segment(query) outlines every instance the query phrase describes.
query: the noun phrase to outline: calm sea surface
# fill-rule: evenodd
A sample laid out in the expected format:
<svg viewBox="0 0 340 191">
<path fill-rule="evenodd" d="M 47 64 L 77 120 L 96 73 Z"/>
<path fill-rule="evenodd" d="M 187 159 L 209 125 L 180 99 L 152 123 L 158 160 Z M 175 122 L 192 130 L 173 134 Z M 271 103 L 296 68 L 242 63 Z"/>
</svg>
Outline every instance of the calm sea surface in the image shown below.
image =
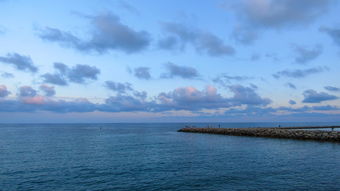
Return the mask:
<svg viewBox="0 0 340 191">
<path fill-rule="evenodd" d="M 126 190 L 130 191 L 139 190 L 147 191 L 160 190 L 172 190 L 176 191 L 193 190 L 307 190 L 340 190 L 340 144 L 334 143 L 280 139 L 244 137 L 201 134 L 179 133 L 175 131 L 181 128 L 186 124 L 173 123 L 175 124 L 62 124 L 0 125 L 0 190 L 92 190 Z M 279 124 L 241 123 L 220 124 L 224 127 L 245 127 L 275 126 Z M 303 125 L 307 124 L 287 124 L 280 126 Z M 206 124 L 195 124 L 203 126 Z"/>
</svg>

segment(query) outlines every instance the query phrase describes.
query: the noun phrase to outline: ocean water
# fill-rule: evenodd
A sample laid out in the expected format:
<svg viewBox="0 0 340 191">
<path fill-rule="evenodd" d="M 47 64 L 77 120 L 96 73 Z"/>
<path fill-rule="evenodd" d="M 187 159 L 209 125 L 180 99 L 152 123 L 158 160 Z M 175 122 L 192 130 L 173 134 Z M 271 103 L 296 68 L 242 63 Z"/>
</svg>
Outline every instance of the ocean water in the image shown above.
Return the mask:
<svg viewBox="0 0 340 191">
<path fill-rule="evenodd" d="M 17 190 L 96 190 L 157 191 L 170 190 L 174 191 L 195 190 L 333 190 L 340 190 L 340 144 L 323 142 L 265 138 L 245 137 L 218 135 L 180 133 L 175 131 L 187 124 L 174 123 L 164 124 L 34 124 L 26 125 L 20 124 L 0 125 L 0 190 L 6 191 Z M 277 126 L 278 124 L 264 123 L 224 123 L 221 127 L 244 127 Z M 301 125 L 307 124 L 293 124 L 285 123 L 280 126 Z M 194 124 L 202 127 L 208 124 Z"/>
</svg>

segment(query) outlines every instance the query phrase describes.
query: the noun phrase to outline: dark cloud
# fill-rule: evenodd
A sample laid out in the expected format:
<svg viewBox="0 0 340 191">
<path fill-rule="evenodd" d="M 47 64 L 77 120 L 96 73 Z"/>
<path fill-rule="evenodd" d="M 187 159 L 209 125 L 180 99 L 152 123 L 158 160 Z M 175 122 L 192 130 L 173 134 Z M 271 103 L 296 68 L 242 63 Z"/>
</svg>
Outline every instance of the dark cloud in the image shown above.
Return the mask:
<svg viewBox="0 0 340 191">
<path fill-rule="evenodd" d="M 340 88 L 339 88 L 332 86 L 325 86 L 324 88 L 329 91 L 336 92 L 340 92 Z"/>
<path fill-rule="evenodd" d="M 92 103 L 86 99 L 84 98 L 80 98 L 72 100 L 73 101 L 55 100 L 48 99 L 44 98 L 43 104 L 35 104 L 33 101 L 33 104 L 29 104 L 35 106 L 35 109 L 39 111 L 40 110 L 56 112 L 60 113 L 77 112 L 90 112 L 97 111 L 97 104 Z"/>
<path fill-rule="evenodd" d="M 144 91 L 139 92 L 141 91 L 135 91 L 134 89 L 133 94 L 134 96 L 138 98 L 143 99 L 143 100 L 147 98 L 147 93 L 148 92 Z"/>
<path fill-rule="evenodd" d="M 324 106 L 315 106 L 311 107 L 312 110 L 323 111 L 339 111 L 340 108 L 336 106 L 326 105 L 322 105 Z"/>
<path fill-rule="evenodd" d="M 296 86 L 293 84 L 289 82 L 290 83 L 286 83 L 286 86 L 292 89 L 296 89 Z"/>
<path fill-rule="evenodd" d="M 217 57 L 220 56 L 233 55 L 235 52 L 234 48 L 233 48 L 230 46 L 225 44 L 222 39 L 210 33 L 204 33 L 197 39 L 199 39 L 196 43 L 196 49 L 198 52 L 207 53 L 208 55 Z"/>
<path fill-rule="evenodd" d="M 199 77 L 199 75 L 198 71 L 194 68 L 185 66 L 181 66 L 174 64 L 170 62 L 168 63 L 166 63 L 165 66 L 167 70 L 167 72 L 162 74 L 161 77 L 164 78 L 171 78 L 178 77 L 186 79 L 195 79 Z"/>
<path fill-rule="evenodd" d="M 229 86 L 229 88 L 234 94 L 234 96 L 230 99 L 235 103 L 236 103 L 240 105 L 244 104 L 249 105 L 262 105 L 264 106 L 270 104 L 272 101 L 268 98 L 263 98 L 258 95 L 253 88 L 241 86 L 242 85 L 232 85 L 234 86 Z"/>
<path fill-rule="evenodd" d="M 175 36 L 169 36 L 164 38 L 160 40 L 159 39 L 158 45 L 161 49 L 172 50 L 176 49 L 178 45 L 179 41 Z"/>
<path fill-rule="evenodd" d="M 247 25 L 258 27 L 274 28 L 278 28 L 295 26 L 299 26 L 313 22 L 316 19 L 321 15 L 324 14 L 334 1 L 332 0 L 266 0 L 244 0 L 242 1 L 238 1 L 237 5 L 233 7 L 232 6 L 233 10 L 237 10 L 237 14 L 245 23 Z"/>
<path fill-rule="evenodd" d="M 113 91 L 116 92 L 116 96 L 112 96 L 106 99 L 105 104 L 101 106 L 101 110 L 104 111 L 111 111 L 109 112 L 118 111 L 143 111 L 143 107 L 145 111 L 152 111 L 148 109 L 152 109 L 152 104 L 147 101 L 146 102 L 147 94 L 145 91 L 138 91 L 134 89 L 130 83 L 124 83 L 109 81 L 105 81 L 105 85 L 108 89 Z"/>
<path fill-rule="evenodd" d="M 77 64 L 76 66 L 70 67 L 62 63 L 54 63 L 54 68 L 55 68 L 57 72 L 53 74 L 49 73 L 42 75 L 43 80 L 44 78 L 44 83 L 47 83 L 64 86 L 68 84 L 68 81 L 81 84 L 85 83 L 89 80 L 97 80 L 99 73 L 100 75 L 100 70 L 94 66 L 84 65 Z"/>
<path fill-rule="evenodd" d="M 297 102 L 293 100 L 289 100 L 289 104 L 291 105 L 295 105 L 296 103 Z"/>
<path fill-rule="evenodd" d="M 322 32 L 324 32 L 330 36 L 336 45 L 340 46 L 340 29 L 339 27 L 335 28 L 327 27 L 321 27 L 320 30 Z"/>
<path fill-rule="evenodd" d="M 338 99 L 338 97 L 333 95 L 328 94 L 324 92 L 317 92 L 314 90 L 310 90 L 312 89 L 304 91 L 303 95 L 304 97 L 303 103 L 319 103 L 325 101 L 333 100 Z"/>
<path fill-rule="evenodd" d="M 86 99 L 76 99 L 69 101 L 59 100 L 55 100 L 47 97 L 37 96 L 32 97 L 27 97 L 17 100 L 6 100 L 0 101 L 0 112 L 26 112 L 47 111 L 59 113 L 78 112 L 92 112 L 98 110 L 98 105 L 90 102 Z"/>
<path fill-rule="evenodd" d="M 314 67 L 316 68 L 312 68 L 301 70 L 300 69 L 294 70 L 286 70 L 280 71 L 274 74 L 273 73 L 273 77 L 278 79 L 279 78 L 283 77 L 294 78 L 303 78 L 308 76 L 312 74 L 320 73 L 328 70 L 328 68 L 326 67 Z"/>
<path fill-rule="evenodd" d="M 0 98 L 2 98 L 6 97 L 10 94 L 12 93 L 6 89 L 8 88 L 4 85 L 0 85 Z"/>
<path fill-rule="evenodd" d="M 97 80 L 97 77 L 99 73 L 100 75 L 100 70 L 94 66 L 82 65 L 79 64 L 74 67 L 70 68 L 67 73 L 67 76 L 70 81 L 75 83 L 79 83 L 81 84 L 86 82 L 86 80 Z"/>
<path fill-rule="evenodd" d="M 37 91 L 31 87 L 29 86 L 23 86 L 19 88 L 19 94 L 17 94 L 21 97 L 33 97 L 37 95 Z"/>
<path fill-rule="evenodd" d="M 304 117 L 312 117 L 309 119 L 313 119 L 316 117 L 323 117 L 328 116 L 334 118 L 338 117 L 339 115 L 330 114 L 326 114 L 325 111 L 338 111 L 340 107 L 326 105 L 322 106 L 311 106 L 313 107 L 305 106 L 296 108 L 288 107 L 278 107 L 276 108 L 270 107 L 248 106 L 244 108 L 233 108 L 226 111 L 222 117 L 225 119 L 227 117 L 233 118 L 238 117 L 238 119 L 242 118 L 243 117 L 247 117 L 244 119 L 249 119 L 249 118 L 250 117 L 256 117 L 254 118 L 250 118 L 250 119 L 254 119 L 256 120 L 260 118 L 258 117 L 266 117 L 263 119 L 268 119 L 272 120 L 278 117 L 293 117 L 296 119 L 301 120 L 303 116 Z M 285 118 L 288 119 L 290 118 Z"/>
<path fill-rule="evenodd" d="M 1 77 L 6 78 L 14 78 L 14 75 L 11 73 L 6 72 L 2 72 L 1 75 Z"/>
<path fill-rule="evenodd" d="M 43 81 L 45 83 L 53 84 L 57 85 L 64 86 L 68 85 L 67 80 L 60 74 L 53 74 L 47 73 L 42 75 Z"/>
<path fill-rule="evenodd" d="M 68 32 L 62 31 L 58 29 L 49 27 L 46 27 L 46 28 L 40 31 L 39 36 L 41 39 L 52 42 L 57 42 L 64 46 L 75 48 L 81 50 L 86 50 L 86 43 L 79 39 L 79 38 Z"/>
<path fill-rule="evenodd" d="M 137 67 L 139 68 L 135 68 L 134 71 L 134 76 L 135 76 L 140 79 L 143 79 L 147 80 L 151 79 L 150 70 L 150 68 L 148 67 Z"/>
<path fill-rule="evenodd" d="M 53 66 L 60 74 L 65 74 L 69 71 L 69 67 L 65 64 L 63 63 L 55 62 Z"/>
<path fill-rule="evenodd" d="M 235 82 L 240 82 L 249 80 L 253 79 L 253 77 L 243 76 L 234 76 L 226 74 L 220 74 L 219 76 L 213 79 L 213 82 L 218 84 L 224 87 L 228 87 L 230 83 L 234 82 L 237 81 Z"/>
<path fill-rule="evenodd" d="M 189 44 L 193 46 L 197 52 L 207 54 L 211 56 L 222 56 L 233 55 L 236 51 L 230 46 L 225 44 L 222 39 L 211 33 L 207 32 L 203 32 L 197 29 L 187 27 L 187 26 L 178 23 L 166 22 L 162 24 L 163 29 L 167 34 L 167 36 L 159 41 L 159 47 L 163 49 L 168 49 L 172 50 L 177 49 L 183 50 Z"/>
<path fill-rule="evenodd" d="M 120 18 L 110 13 L 90 17 L 86 17 L 90 20 L 92 28 L 92 32 L 90 35 L 90 39 L 86 40 L 81 39 L 69 32 L 62 31 L 58 29 L 48 27 L 40 31 L 39 37 L 45 40 L 53 42 L 57 42 L 64 46 L 74 48 L 81 51 L 94 51 L 100 53 L 104 53 L 113 50 L 119 50 L 128 53 L 132 53 L 141 51 L 148 47 L 151 41 L 149 33 L 145 31 L 137 31 L 124 24 L 120 20 Z"/>
<path fill-rule="evenodd" d="M 35 66 L 34 65 L 32 59 L 28 56 L 21 55 L 17 53 L 10 53 L 3 57 L 0 57 L 0 62 L 12 65 L 17 69 L 19 70 L 32 72 L 34 73 L 38 71 L 38 68 Z"/>
<path fill-rule="evenodd" d="M 56 94 L 55 90 L 53 86 L 49 86 L 44 84 L 39 87 L 41 91 L 42 90 L 45 94 L 46 96 L 51 97 L 49 96 L 54 96 Z"/>
<path fill-rule="evenodd" d="M 120 94 L 123 94 L 129 91 L 132 91 L 133 89 L 130 83 L 123 83 L 110 81 L 106 81 L 105 83 L 105 87 L 107 87 L 107 88 Z"/>
<path fill-rule="evenodd" d="M 309 48 L 301 46 L 295 45 L 294 48 L 296 54 L 295 61 L 297 63 L 301 64 L 305 64 L 315 59 L 319 56 L 320 56 L 323 50 L 322 46 L 318 45 L 312 48 Z"/>
<path fill-rule="evenodd" d="M 113 96 L 106 99 L 105 101 L 105 105 L 101 105 L 100 108 L 101 111 L 112 112 L 119 112 L 123 111 L 127 112 L 132 111 L 144 111 L 148 112 L 152 110 L 152 108 L 149 108 L 153 105 L 152 104 L 140 98 L 127 95 L 116 95 L 118 96 Z"/>
</svg>

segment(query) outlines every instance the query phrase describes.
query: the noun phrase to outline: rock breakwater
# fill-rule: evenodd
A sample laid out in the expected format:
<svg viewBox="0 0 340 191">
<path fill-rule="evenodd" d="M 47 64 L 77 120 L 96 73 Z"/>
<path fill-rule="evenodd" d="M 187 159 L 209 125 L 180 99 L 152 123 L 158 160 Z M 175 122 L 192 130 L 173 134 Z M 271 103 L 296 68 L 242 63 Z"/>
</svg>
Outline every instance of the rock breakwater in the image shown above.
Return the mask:
<svg viewBox="0 0 340 191">
<path fill-rule="evenodd" d="M 332 142 L 340 142 L 340 131 L 333 131 L 311 130 L 300 130 L 304 127 L 299 127 L 299 129 L 291 128 L 209 128 L 186 127 L 177 131 L 179 132 L 196 133 L 219 134 L 225 135 L 242 136 L 264 137 L 275 138 L 284 138 L 304 140 L 329 141 Z"/>
</svg>

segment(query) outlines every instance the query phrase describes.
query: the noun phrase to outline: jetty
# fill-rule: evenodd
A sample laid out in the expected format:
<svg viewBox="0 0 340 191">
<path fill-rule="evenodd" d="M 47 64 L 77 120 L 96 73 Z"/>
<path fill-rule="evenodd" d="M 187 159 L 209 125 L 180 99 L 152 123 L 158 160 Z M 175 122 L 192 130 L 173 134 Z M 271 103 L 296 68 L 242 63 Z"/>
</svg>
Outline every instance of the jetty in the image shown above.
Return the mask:
<svg viewBox="0 0 340 191">
<path fill-rule="evenodd" d="M 216 134 L 236 136 L 246 136 L 257 137 L 280 138 L 292 139 L 307 140 L 324 141 L 333 142 L 340 142 L 340 131 L 335 131 L 334 129 L 340 128 L 340 126 L 325 126 L 319 127 L 321 126 L 309 127 L 285 127 L 253 128 L 226 128 L 204 127 L 196 127 L 186 126 L 186 127 L 178 130 L 178 132 L 193 133 L 199 133 Z M 331 129 L 330 131 L 320 130 L 322 129 Z"/>
</svg>

